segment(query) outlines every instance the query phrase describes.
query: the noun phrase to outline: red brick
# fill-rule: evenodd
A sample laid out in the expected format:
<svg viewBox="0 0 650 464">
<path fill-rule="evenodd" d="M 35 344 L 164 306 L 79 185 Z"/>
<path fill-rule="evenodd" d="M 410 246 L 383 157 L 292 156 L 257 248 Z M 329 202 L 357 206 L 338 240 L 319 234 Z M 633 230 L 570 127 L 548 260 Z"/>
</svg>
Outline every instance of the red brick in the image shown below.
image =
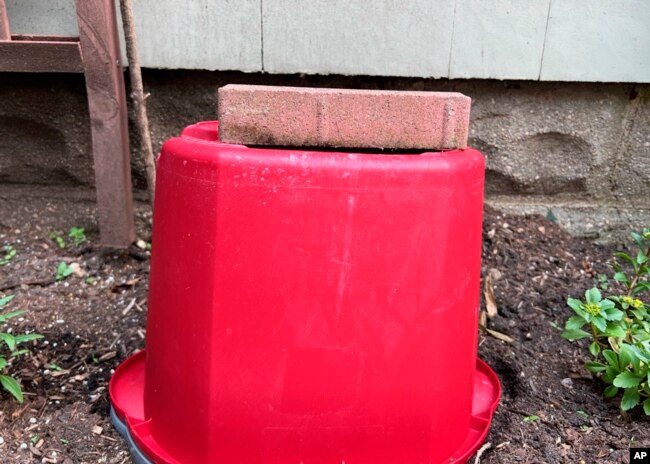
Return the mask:
<svg viewBox="0 0 650 464">
<path fill-rule="evenodd" d="M 241 85 L 228 85 L 219 89 L 218 118 L 220 122 L 220 140 L 227 143 L 305 147 L 385 148 L 400 149 L 449 149 L 466 147 L 467 141 L 471 99 L 459 93 L 449 92 L 434 92 L 355 90 Z"/>
</svg>

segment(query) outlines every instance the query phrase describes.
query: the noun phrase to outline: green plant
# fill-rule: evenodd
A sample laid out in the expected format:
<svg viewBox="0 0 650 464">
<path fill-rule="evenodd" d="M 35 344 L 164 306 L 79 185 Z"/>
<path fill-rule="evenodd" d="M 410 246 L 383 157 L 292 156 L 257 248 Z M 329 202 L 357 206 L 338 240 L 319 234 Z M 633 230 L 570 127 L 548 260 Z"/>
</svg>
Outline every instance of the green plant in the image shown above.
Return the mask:
<svg viewBox="0 0 650 464">
<path fill-rule="evenodd" d="M 68 233 L 68 237 L 71 238 L 75 246 L 79 246 L 81 244 L 86 241 L 85 230 L 84 228 L 74 227 L 72 227 Z"/>
<path fill-rule="evenodd" d="M 74 268 L 63 261 L 58 265 L 55 277 L 56 282 L 57 281 L 64 280 L 74 272 Z"/>
<path fill-rule="evenodd" d="M 49 238 L 55 242 L 60 249 L 64 249 L 66 245 L 65 246 L 65 242 L 64 238 L 58 233 L 56 232 L 52 232 L 49 234 Z"/>
<path fill-rule="evenodd" d="M 0 266 L 3 266 L 7 264 L 15 257 L 16 253 L 16 251 L 14 247 L 10 245 L 6 245 L 1 248 L 1 249 L 4 254 L 5 255 L 0 255 Z"/>
<path fill-rule="evenodd" d="M 604 391 L 605 397 L 612 398 L 622 391 L 621 409 L 627 411 L 641 404 L 646 415 L 650 415 L 650 307 L 641 298 L 650 291 L 650 230 L 645 229 L 640 233 L 633 233 L 632 237 L 637 247 L 636 254 L 631 255 L 623 252 L 614 253 L 615 258 L 611 265 L 615 272 L 613 276 L 614 284 L 603 287 L 603 280 L 599 278 L 600 287 L 613 293 L 620 289 L 619 293 L 604 297 L 596 286 L 586 291 L 583 300 L 569 298 L 567 304 L 575 314 L 567 320 L 562 336 L 569 340 L 590 339 L 589 351 L 594 359 L 584 365 L 586 369 L 603 380 L 608 385 Z"/>
<path fill-rule="evenodd" d="M 1 387 L 15 397 L 18 402 L 23 403 L 24 399 L 21 387 L 18 381 L 12 376 L 4 373 L 11 359 L 25 354 L 30 351 L 21 347 L 19 350 L 19 346 L 31 341 L 43 338 L 43 336 L 36 333 L 15 335 L 4 332 L 0 332 L 0 340 L 2 343 L 0 346 L 0 383 Z M 0 323 L 3 324 L 13 318 L 23 315 L 26 311 L 19 310 L 0 314 Z M 14 294 L 0 298 L 0 311 L 14 298 Z"/>
</svg>

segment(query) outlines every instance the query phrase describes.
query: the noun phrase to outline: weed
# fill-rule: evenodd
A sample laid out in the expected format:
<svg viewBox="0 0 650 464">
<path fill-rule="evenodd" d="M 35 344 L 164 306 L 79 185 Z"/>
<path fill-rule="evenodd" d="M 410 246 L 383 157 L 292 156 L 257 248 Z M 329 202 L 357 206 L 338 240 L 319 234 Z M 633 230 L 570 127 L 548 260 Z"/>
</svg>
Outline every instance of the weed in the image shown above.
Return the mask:
<svg viewBox="0 0 650 464">
<path fill-rule="evenodd" d="M 74 246 L 78 246 L 83 243 L 86 242 L 85 230 L 84 228 L 76 227 L 72 227 L 69 232 L 68 235 L 69 238 L 72 239 Z"/>
<path fill-rule="evenodd" d="M 55 242 L 60 249 L 64 249 L 66 245 L 65 246 L 65 242 L 64 238 L 58 233 L 56 232 L 52 232 L 48 235 L 50 239 Z"/>
<path fill-rule="evenodd" d="M 74 272 L 74 268 L 63 261 L 59 263 L 56 273 L 55 280 L 58 281 L 64 280 Z"/>
<path fill-rule="evenodd" d="M 16 251 L 14 247 L 10 245 L 6 245 L 1 248 L 1 249 L 4 254 L 0 259 L 0 266 L 3 266 L 7 264 L 15 257 L 16 253 Z"/>
<path fill-rule="evenodd" d="M 604 297 L 599 289 L 594 287 L 586 291 L 583 300 L 568 298 L 567 303 L 575 314 L 567 320 L 562 336 L 569 340 L 590 339 L 588 349 L 594 359 L 584 365 L 593 375 L 600 377 L 608 385 L 604 391 L 604 397 L 612 398 L 622 392 L 620 405 L 622 410 L 627 411 L 641 404 L 646 415 L 650 415 L 650 310 L 647 302 L 641 300 L 642 296 L 650 292 L 650 230 L 645 229 L 640 233 L 633 233 L 632 237 L 637 247 L 636 254 L 630 255 L 623 252 L 614 253 L 615 260 L 610 264 L 614 272 L 612 285 L 603 286 L 606 280 L 598 278 L 601 289 L 611 291 L 612 295 Z"/>
<path fill-rule="evenodd" d="M 23 403 L 24 399 L 21 387 L 18 381 L 12 376 L 4 373 L 9 364 L 10 360 L 19 356 L 29 353 L 29 349 L 19 348 L 19 346 L 31 341 L 37 340 L 44 337 L 36 333 L 15 335 L 4 332 L 0 332 L 0 341 L 2 344 L 0 347 L 0 384 L 2 388 L 14 396 L 19 403 Z M 24 315 L 25 311 L 19 310 L 0 314 L 0 323 L 4 323 L 13 318 Z M 14 298 L 14 294 L 0 298 L 0 311 Z"/>
</svg>

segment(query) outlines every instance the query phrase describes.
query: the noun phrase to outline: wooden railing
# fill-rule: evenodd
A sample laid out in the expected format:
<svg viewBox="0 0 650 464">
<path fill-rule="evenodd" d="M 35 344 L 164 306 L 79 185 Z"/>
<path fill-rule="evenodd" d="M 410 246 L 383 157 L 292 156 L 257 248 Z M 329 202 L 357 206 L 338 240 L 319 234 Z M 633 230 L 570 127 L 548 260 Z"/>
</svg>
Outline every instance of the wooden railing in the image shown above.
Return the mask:
<svg viewBox="0 0 650 464">
<path fill-rule="evenodd" d="M 127 247 L 134 239 L 134 229 L 126 100 L 117 29 L 116 15 L 113 0 L 76 0 L 76 11 L 80 37 L 63 37 L 11 35 L 5 0 L 0 0 L 0 72 L 55 72 L 84 73 L 88 98 L 97 195 L 97 206 L 101 243 L 106 246 Z"/>
</svg>

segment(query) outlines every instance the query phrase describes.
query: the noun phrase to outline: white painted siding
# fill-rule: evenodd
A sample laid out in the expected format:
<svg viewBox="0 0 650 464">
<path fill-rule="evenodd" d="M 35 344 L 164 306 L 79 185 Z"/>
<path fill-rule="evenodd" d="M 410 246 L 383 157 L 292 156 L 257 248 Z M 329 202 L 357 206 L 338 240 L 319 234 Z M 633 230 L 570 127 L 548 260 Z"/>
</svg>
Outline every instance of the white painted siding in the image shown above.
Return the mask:
<svg viewBox="0 0 650 464">
<path fill-rule="evenodd" d="M 650 0 L 553 0 L 549 19 L 547 37 L 541 76 L 541 80 L 579 81 L 650 82 Z"/>
<path fill-rule="evenodd" d="M 355 74 L 440 77 L 447 76 L 453 19 L 453 3 L 446 0 L 314 0 L 307 2 L 303 0 L 263 0 L 264 70 L 275 73 L 290 72 Z"/>
<path fill-rule="evenodd" d="M 393 76 L 621 82 L 650 82 L 650 0 L 250 0 L 134 0 L 136 19 L 143 66 L 157 68 L 262 71 L 277 73 L 297 73 L 381 75 Z M 73 0 L 6 0 L 12 32 L 18 34 L 75 35 L 77 31 Z"/>
<path fill-rule="evenodd" d="M 452 45 L 450 72 L 449 77 L 455 78 L 539 79 L 550 0 L 496 0 L 492 1 L 478 0 L 456 0 L 456 16 Z"/>
</svg>

